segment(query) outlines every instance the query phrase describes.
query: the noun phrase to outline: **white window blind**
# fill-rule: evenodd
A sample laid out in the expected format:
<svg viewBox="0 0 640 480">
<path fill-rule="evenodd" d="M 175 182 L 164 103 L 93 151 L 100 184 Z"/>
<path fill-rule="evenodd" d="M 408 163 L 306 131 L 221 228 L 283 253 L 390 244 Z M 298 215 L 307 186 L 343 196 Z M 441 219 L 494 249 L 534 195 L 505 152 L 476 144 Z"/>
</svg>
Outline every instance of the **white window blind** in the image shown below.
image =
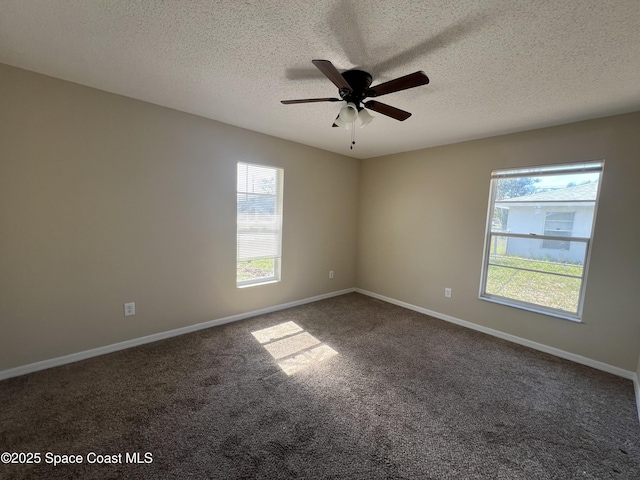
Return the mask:
<svg viewBox="0 0 640 480">
<path fill-rule="evenodd" d="M 281 256 L 282 233 L 283 169 L 240 162 L 237 167 L 237 241 L 238 285 L 261 283 L 267 281 L 279 280 L 279 264 Z"/>
</svg>

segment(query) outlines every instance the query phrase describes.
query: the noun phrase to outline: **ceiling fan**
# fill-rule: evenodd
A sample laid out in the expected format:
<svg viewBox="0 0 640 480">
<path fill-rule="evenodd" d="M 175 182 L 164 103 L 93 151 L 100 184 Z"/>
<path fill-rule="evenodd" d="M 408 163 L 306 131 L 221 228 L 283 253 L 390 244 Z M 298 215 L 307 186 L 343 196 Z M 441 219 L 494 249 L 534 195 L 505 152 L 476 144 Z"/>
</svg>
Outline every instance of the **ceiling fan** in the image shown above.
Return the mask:
<svg viewBox="0 0 640 480">
<path fill-rule="evenodd" d="M 369 109 L 403 122 L 410 117 L 411 113 L 374 100 L 363 101 L 367 98 L 376 97 L 428 84 L 430 80 L 424 72 L 420 71 L 370 87 L 373 77 L 367 72 L 355 69 L 340 73 L 329 60 L 312 60 L 313 64 L 337 87 L 340 98 L 318 98 L 280 101 L 284 104 L 291 104 L 321 102 L 334 102 L 347 101 L 346 105 L 342 108 L 332 127 L 342 126 L 346 127 L 359 118 L 363 127 L 373 119 L 364 108 Z"/>
</svg>

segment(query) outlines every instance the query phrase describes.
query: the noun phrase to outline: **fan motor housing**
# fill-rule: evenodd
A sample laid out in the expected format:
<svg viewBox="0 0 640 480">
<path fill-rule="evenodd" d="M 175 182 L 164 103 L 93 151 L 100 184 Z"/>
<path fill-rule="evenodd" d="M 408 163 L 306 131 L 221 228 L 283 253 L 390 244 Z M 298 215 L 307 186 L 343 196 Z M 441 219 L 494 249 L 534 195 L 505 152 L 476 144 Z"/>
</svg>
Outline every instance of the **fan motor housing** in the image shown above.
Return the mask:
<svg viewBox="0 0 640 480">
<path fill-rule="evenodd" d="M 351 102 L 359 106 L 360 102 L 367 96 L 366 92 L 372 82 L 372 76 L 367 72 L 355 69 L 353 70 L 348 70 L 340 74 L 352 88 L 351 93 L 346 89 L 339 89 L 339 94 L 342 99 L 348 102 Z"/>
</svg>

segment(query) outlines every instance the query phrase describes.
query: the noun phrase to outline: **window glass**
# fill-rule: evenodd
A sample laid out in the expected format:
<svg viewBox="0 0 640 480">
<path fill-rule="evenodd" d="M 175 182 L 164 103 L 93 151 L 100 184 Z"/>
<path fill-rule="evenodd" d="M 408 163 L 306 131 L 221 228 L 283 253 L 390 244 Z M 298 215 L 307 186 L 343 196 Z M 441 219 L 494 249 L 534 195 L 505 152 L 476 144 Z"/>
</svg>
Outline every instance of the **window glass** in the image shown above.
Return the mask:
<svg viewBox="0 0 640 480">
<path fill-rule="evenodd" d="M 492 171 L 490 200 L 480 294 L 481 298 L 576 320 L 581 318 L 585 283 L 600 180 L 604 161 L 596 162 Z"/>
<path fill-rule="evenodd" d="M 283 169 L 239 162 L 237 168 L 237 285 L 241 287 L 280 280 L 280 270 L 282 231 Z"/>
</svg>

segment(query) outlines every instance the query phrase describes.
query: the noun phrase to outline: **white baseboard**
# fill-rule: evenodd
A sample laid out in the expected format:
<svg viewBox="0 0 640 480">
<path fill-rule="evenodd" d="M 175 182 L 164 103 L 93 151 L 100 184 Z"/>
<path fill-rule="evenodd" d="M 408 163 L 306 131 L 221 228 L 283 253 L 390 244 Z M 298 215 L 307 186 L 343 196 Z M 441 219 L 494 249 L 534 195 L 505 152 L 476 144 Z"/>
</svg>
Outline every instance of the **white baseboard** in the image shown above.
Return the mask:
<svg viewBox="0 0 640 480">
<path fill-rule="evenodd" d="M 173 337 L 245 319 L 259 315 L 273 312 L 325 299 L 353 292 L 354 288 L 343 290 L 320 295 L 252 311 L 213 320 L 198 324 L 171 330 L 100 347 L 26 365 L 0 371 L 0 381 L 38 371 L 75 362 L 86 359 Z"/>
<path fill-rule="evenodd" d="M 362 294 L 421 313 L 452 323 L 478 331 L 521 345 L 581 364 L 619 376 L 631 380 L 635 380 L 636 376 L 635 372 L 627 370 L 552 347 L 486 327 L 451 316 L 430 310 L 368 291 L 356 288 L 355 291 Z"/>
<path fill-rule="evenodd" d="M 636 373 L 636 378 L 634 378 L 635 396 L 637 405 L 638 417 L 640 423 L 640 379 Z"/>
</svg>

